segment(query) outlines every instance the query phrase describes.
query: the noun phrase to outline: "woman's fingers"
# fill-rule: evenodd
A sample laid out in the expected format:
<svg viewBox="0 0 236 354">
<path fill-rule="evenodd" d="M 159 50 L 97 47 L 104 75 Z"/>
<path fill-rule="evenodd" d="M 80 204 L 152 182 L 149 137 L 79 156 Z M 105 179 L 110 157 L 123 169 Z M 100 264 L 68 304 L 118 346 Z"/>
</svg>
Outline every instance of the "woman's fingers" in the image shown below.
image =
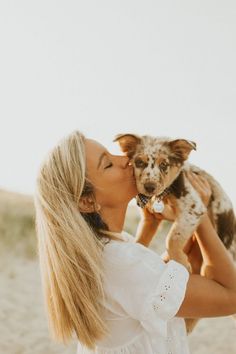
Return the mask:
<svg viewBox="0 0 236 354">
<path fill-rule="evenodd" d="M 174 207 L 166 203 L 165 202 L 164 209 L 161 213 L 153 212 L 153 215 L 158 219 L 164 219 L 170 221 L 174 221 L 176 218 L 176 213 Z"/>
<path fill-rule="evenodd" d="M 193 177 L 196 183 L 198 183 L 199 186 L 206 190 L 210 190 L 211 189 L 208 181 L 207 180 L 207 179 L 200 175 L 194 174 L 196 173 L 191 173 L 191 174 Z"/>
<path fill-rule="evenodd" d="M 188 255 L 190 252 L 193 246 L 193 244 L 195 241 L 195 237 L 193 234 L 193 236 L 189 238 L 185 245 L 184 244 L 183 252 Z"/>
<path fill-rule="evenodd" d="M 188 173 L 187 171 L 187 176 L 189 180 L 198 193 L 199 193 L 202 200 L 205 205 L 207 206 L 208 204 L 212 193 L 210 185 L 206 178 L 205 178 L 202 176 L 189 171 Z"/>
</svg>

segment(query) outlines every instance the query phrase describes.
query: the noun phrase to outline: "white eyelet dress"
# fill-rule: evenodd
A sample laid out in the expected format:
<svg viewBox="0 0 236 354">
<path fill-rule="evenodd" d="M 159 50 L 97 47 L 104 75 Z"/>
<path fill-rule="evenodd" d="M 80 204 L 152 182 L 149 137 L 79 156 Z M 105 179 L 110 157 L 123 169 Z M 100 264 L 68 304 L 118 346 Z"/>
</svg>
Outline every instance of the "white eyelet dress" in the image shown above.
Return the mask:
<svg viewBox="0 0 236 354">
<path fill-rule="evenodd" d="M 77 354 L 189 354 L 187 337 L 184 319 L 174 317 L 183 301 L 189 274 L 184 266 L 174 261 L 164 262 L 158 254 L 140 244 L 133 242 L 134 238 L 125 232 L 121 234 L 125 242 L 112 240 L 104 246 L 103 252 L 105 271 L 104 286 L 106 297 L 103 316 L 109 330 L 109 335 L 101 341 L 97 342 L 95 350 L 91 351 L 78 342 Z"/>
</svg>

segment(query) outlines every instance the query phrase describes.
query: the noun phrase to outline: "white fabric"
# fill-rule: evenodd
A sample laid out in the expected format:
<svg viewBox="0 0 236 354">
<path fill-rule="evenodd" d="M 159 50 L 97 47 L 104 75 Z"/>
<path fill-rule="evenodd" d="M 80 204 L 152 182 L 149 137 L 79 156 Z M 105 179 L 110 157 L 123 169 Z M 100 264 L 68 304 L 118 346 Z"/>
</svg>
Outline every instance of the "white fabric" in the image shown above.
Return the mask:
<svg viewBox="0 0 236 354">
<path fill-rule="evenodd" d="M 122 233 L 126 242 L 112 240 L 104 247 L 104 256 L 105 274 L 104 285 L 106 296 L 106 301 L 104 305 L 104 318 L 111 334 L 97 344 L 95 351 L 89 350 L 78 343 L 77 354 L 90 354 L 94 353 L 101 354 L 189 354 L 185 323 L 183 319 L 174 317 L 183 301 L 189 274 L 185 267 L 175 261 L 163 262 L 160 256 L 153 251 L 133 241 L 133 237 L 126 233 Z"/>
</svg>

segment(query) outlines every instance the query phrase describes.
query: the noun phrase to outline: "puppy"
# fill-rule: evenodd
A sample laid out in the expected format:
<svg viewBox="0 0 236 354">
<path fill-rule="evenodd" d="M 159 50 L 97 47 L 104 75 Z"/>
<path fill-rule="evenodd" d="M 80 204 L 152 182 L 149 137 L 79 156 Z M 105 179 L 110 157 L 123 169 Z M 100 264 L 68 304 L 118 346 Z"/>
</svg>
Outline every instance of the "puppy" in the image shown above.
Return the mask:
<svg viewBox="0 0 236 354">
<path fill-rule="evenodd" d="M 177 217 L 168 235 L 166 242 L 166 247 L 169 254 L 170 258 L 182 263 L 191 273 L 191 268 L 186 255 L 183 251 L 184 246 L 187 240 L 192 236 L 201 217 L 206 209 L 200 197 L 189 181 L 185 176 L 185 171 L 192 171 L 205 177 L 211 186 L 212 194 L 207 210 L 210 218 L 221 240 L 232 256 L 236 261 L 236 223 L 232 203 L 218 182 L 209 174 L 198 167 L 188 163 L 187 160 L 191 151 L 196 149 L 196 144 L 191 141 L 183 139 L 173 139 L 166 137 L 139 136 L 132 134 L 120 134 L 115 137 L 114 141 L 118 142 L 122 151 L 129 157 L 134 168 L 134 172 L 139 193 L 137 200 L 138 204 L 142 207 L 146 207 L 157 212 L 162 212 L 165 203 L 172 205 L 176 212 Z M 194 323 L 190 321 L 187 327 L 188 333 L 192 330 Z"/>
</svg>

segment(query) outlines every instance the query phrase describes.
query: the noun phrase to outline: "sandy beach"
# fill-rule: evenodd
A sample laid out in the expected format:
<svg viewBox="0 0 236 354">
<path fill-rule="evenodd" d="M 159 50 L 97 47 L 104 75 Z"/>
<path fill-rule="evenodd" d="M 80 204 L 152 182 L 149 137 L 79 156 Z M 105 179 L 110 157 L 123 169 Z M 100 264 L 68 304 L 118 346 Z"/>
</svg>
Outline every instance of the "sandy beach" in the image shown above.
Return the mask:
<svg viewBox="0 0 236 354">
<path fill-rule="evenodd" d="M 38 260 L 36 253 L 36 237 L 34 231 L 34 210 L 31 198 L 6 192 L 0 190 L 0 306 L 0 354 L 76 354 L 77 341 L 73 339 L 67 346 L 53 342 L 49 335 L 43 301 Z M 190 354 L 236 354 L 236 326 L 231 318 L 202 319 L 189 337 Z M 164 223 L 157 235 L 149 246 L 160 255 L 165 249 L 165 238 L 169 225 Z M 124 229 L 134 235 L 139 218 L 136 207 L 130 207 Z"/>
<path fill-rule="evenodd" d="M 74 340 L 67 346 L 54 343 L 49 337 L 46 319 L 43 306 L 40 278 L 39 267 L 37 260 L 33 260 L 6 254 L 0 258 L 0 354 L 76 354 L 76 340 Z M 236 353 L 236 327 L 231 318 L 218 318 L 216 319 L 207 319 L 201 320 L 194 332 L 189 338 L 190 348 L 192 354 L 232 354 Z"/>
</svg>

